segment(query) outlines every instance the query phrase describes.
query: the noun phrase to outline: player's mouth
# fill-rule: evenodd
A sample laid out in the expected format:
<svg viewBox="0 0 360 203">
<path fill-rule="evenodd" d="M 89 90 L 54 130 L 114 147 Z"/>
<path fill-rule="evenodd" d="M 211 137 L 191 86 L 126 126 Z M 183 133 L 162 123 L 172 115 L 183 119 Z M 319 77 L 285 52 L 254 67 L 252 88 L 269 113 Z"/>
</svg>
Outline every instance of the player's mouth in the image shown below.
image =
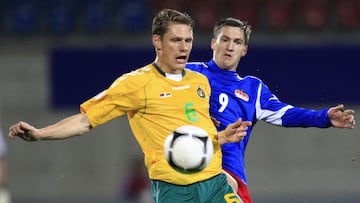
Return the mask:
<svg viewBox="0 0 360 203">
<path fill-rule="evenodd" d="M 230 54 L 224 54 L 225 58 L 227 58 L 231 59 L 232 57 L 232 55 Z"/>
<path fill-rule="evenodd" d="M 184 56 L 180 56 L 176 57 L 176 61 L 179 63 L 186 63 L 187 61 L 187 57 L 185 54 Z"/>
</svg>

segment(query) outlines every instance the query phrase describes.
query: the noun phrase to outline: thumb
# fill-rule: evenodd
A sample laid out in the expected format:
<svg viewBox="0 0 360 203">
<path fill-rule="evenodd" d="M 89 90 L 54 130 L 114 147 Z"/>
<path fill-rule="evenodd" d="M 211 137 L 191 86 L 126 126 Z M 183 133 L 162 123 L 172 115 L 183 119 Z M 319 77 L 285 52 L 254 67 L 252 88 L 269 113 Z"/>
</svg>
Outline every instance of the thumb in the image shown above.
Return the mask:
<svg viewBox="0 0 360 203">
<path fill-rule="evenodd" d="M 25 122 L 20 121 L 22 122 L 20 122 L 20 127 L 21 129 L 26 131 L 31 130 L 34 128 L 34 127 L 29 124 Z"/>
<path fill-rule="evenodd" d="M 345 105 L 341 104 L 339 105 L 338 105 L 332 108 L 332 110 L 336 112 L 340 111 L 344 111 L 344 106 Z"/>
<path fill-rule="evenodd" d="M 235 123 L 235 127 L 239 127 L 242 123 L 242 118 L 239 118 Z"/>
</svg>

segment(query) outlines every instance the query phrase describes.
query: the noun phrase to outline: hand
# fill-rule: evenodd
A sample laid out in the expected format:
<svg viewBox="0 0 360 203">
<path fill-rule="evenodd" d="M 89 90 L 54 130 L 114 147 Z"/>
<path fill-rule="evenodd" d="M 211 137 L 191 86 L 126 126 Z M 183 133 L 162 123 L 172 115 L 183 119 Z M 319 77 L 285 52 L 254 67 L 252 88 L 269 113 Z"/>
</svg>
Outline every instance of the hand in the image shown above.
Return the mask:
<svg viewBox="0 0 360 203">
<path fill-rule="evenodd" d="M 38 131 L 36 128 L 25 122 L 20 121 L 20 122 L 10 127 L 8 137 L 12 139 L 13 139 L 17 136 L 26 141 L 38 141 L 39 139 Z"/>
<path fill-rule="evenodd" d="M 252 125 L 252 122 L 250 121 L 242 121 L 242 119 L 240 117 L 237 121 L 228 125 L 224 131 L 219 132 L 218 140 L 220 144 L 223 144 L 229 142 L 238 142 L 244 139 L 244 138 L 247 134 L 247 131 L 248 127 Z"/>
<path fill-rule="evenodd" d="M 211 117 L 211 119 L 213 123 L 216 127 L 219 127 L 221 123 L 221 122 L 216 119 L 217 118 Z"/>
<path fill-rule="evenodd" d="M 340 105 L 338 105 L 329 109 L 328 114 L 328 115 L 333 126 L 339 128 L 348 128 L 353 129 L 355 126 L 355 120 L 354 116 L 355 114 L 354 110 L 350 109 L 348 109 L 344 110 L 344 105 L 342 104 Z"/>
</svg>

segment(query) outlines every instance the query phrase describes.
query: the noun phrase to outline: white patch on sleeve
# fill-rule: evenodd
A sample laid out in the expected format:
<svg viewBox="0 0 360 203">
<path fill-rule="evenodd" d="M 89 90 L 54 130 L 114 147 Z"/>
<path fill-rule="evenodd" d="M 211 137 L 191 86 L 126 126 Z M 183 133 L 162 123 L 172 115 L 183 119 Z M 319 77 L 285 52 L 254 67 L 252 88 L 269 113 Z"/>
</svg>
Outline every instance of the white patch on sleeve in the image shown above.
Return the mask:
<svg viewBox="0 0 360 203">
<path fill-rule="evenodd" d="M 285 106 L 282 108 L 278 110 L 274 111 L 263 109 L 261 107 L 260 100 L 262 85 L 261 83 L 258 88 L 257 94 L 257 98 L 255 106 L 256 108 L 256 116 L 257 120 L 263 120 L 269 123 L 276 125 L 282 125 L 282 117 L 288 109 L 290 109 L 294 107 L 290 105 Z M 272 100 L 276 99 L 277 101 L 277 99 L 275 96 L 271 98 Z"/>
</svg>

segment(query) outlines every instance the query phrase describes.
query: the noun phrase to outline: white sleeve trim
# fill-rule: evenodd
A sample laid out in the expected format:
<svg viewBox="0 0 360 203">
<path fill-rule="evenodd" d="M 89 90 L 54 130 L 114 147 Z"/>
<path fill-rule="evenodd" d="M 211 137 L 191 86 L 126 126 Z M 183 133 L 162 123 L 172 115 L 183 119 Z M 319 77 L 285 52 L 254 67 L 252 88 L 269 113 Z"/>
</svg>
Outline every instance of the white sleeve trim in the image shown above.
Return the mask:
<svg viewBox="0 0 360 203">
<path fill-rule="evenodd" d="M 276 111 L 266 110 L 261 108 L 260 100 L 261 94 L 262 84 L 260 84 L 258 88 L 257 95 L 256 104 L 255 102 L 256 112 L 256 116 L 257 120 L 263 120 L 269 123 L 276 125 L 282 125 L 282 117 L 288 109 L 290 109 L 294 107 L 290 105 L 285 106 L 282 108 Z M 274 99 L 278 99 L 274 96 L 273 100 Z"/>
</svg>

